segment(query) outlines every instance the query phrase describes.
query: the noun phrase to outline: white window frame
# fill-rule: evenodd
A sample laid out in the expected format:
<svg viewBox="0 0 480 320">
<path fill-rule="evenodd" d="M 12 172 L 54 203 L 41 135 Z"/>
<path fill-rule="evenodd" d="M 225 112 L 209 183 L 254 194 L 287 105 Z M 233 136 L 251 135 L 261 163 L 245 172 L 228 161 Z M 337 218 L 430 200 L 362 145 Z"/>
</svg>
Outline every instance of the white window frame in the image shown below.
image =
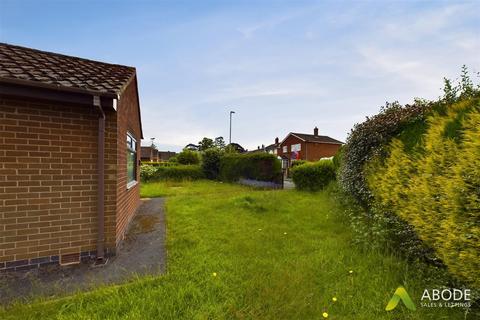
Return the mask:
<svg viewBox="0 0 480 320">
<path fill-rule="evenodd" d="M 129 189 L 136 185 L 138 183 L 137 178 L 137 156 L 138 158 L 137 149 L 137 141 L 133 134 L 127 131 L 127 137 L 126 141 L 127 147 L 127 152 L 133 152 L 134 154 L 134 176 L 133 180 L 129 180 L 130 178 L 128 171 L 128 154 L 127 157 L 127 189 Z"/>
</svg>

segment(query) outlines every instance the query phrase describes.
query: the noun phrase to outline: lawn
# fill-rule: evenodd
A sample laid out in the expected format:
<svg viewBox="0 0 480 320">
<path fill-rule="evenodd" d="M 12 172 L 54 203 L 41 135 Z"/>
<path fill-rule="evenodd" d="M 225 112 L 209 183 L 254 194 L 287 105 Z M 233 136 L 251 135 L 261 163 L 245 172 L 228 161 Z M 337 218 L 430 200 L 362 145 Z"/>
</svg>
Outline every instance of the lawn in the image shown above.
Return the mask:
<svg viewBox="0 0 480 320">
<path fill-rule="evenodd" d="M 174 183 L 154 183 L 142 186 L 142 196 L 166 196 L 168 271 L 164 276 L 137 279 L 125 285 L 98 288 L 94 291 L 25 305 L 19 304 L 0 312 L 0 319 L 114 319 L 118 318 L 135 319 L 323 319 L 323 312 L 328 313 L 328 319 L 464 319 L 460 310 L 421 308 L 417 303 L 424 288 L 436 287 L 417 271 L 409 269 L 409 264 L 399 258 L 370 250 L 363 250 L 351 244 L 352 235 L 338 207 L 331 201 L 326 193 L 305 193 L 294 191 L 263 191 L 235 185 L 203 181 Z M 404 285 L 417 306 L 417 311 L 410 311 L 401 304 L 392 312 L 383 310 L 398 285 Z"/>
</svg>

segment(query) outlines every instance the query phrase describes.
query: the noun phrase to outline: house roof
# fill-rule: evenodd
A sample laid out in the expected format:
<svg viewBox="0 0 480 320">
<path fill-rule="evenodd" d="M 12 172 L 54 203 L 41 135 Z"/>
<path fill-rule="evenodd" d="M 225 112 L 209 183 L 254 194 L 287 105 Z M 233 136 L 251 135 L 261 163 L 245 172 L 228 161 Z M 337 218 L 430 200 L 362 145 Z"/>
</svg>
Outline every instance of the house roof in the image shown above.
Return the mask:
<svg viewBox="0 0 480 320">
<path fill-rule="evenodd" d="M 290 132 L 286 137 L 281 143 L 281 144 L 291 135 L 295 136 L 300 139 L 307 142 L 317 143 L 338 144 L 344 144 L 343 142 L 339 141 L 328 136 L 317 135 L 309 134 L 296 133 Z"/>
<path fill-rule="evenodd" d="M 265 150 L 276 150 L 274 149 L 278 148 L 279 144 L 273 143 L 275 144 L 271 144 L 265 147 Z"/>
<path fill-rule="evenodd" d="M 126 66 L 101 62 L 70 56 L 23 47 L 4 43 L 0 43 L 0 82 L 29 85 L 56 89 L 68 91 L 88 93 L 99 95 L 113 96 L 120 95 L 136 74 L 135 68 Z"/>
</svg>

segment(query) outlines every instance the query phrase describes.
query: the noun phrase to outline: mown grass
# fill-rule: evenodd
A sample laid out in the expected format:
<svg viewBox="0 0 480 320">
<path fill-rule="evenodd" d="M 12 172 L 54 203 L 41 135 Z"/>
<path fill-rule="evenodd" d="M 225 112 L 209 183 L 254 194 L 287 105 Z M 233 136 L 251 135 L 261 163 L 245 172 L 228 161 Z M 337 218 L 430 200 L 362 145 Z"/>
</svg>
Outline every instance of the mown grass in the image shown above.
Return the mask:
<svg viewBox="0 0 480 320">
<path fill-rule="evenodd" d="M 142 196 L 167 196 L 167 231 L 168 271 L 164 276 L 142 278 L 125 285 L 106 287 L 72 296 L 27 304 L 18 304 L 0 312 L 0 319 L 251 319 L 322 319 L 324 311 L 328 313 L 328 319 L 464 319 L 459 310 L 419 308 L 418 302 L 424 288 L 431 288 L 437 285 L 423 279 L 417 271 L 409 269 L 409 264 L 398 258 L 369 250 L 360 250 L 352 245 L 350 229 L 342 221 L 343 216 L 325 193 L 303 193 L 295 191 L 261 191 L 235 185 L 199 181 L 195 182 L 155 183 L 142 186 Z M 417 311 L 409 311 L 401 304 L 393 312 L 385 312 L 385 306 L 398 285 L 404 285 L 417 305 Z M 338 302 L 331 301 L 334 296 Z"/>
</svg>

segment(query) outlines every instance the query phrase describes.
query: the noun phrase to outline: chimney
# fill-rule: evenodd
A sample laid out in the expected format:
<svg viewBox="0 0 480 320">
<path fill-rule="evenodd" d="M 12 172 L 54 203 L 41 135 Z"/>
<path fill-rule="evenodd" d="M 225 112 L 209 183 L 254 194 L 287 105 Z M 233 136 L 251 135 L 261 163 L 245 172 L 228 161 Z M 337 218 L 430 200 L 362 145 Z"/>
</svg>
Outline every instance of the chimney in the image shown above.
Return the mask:
<svg viewBox="0 0 480 320">
<path fill-rule="evenodd" d="M 275 144 L 278 145 L 279 143 L 279 139 L 277 136 L 275 139 Z"/>
<path fill-rule="evenodd" d="M 318 129 L 316 126 L 314 129 L 314 136 L 318 136 Z"/>
</svg>

